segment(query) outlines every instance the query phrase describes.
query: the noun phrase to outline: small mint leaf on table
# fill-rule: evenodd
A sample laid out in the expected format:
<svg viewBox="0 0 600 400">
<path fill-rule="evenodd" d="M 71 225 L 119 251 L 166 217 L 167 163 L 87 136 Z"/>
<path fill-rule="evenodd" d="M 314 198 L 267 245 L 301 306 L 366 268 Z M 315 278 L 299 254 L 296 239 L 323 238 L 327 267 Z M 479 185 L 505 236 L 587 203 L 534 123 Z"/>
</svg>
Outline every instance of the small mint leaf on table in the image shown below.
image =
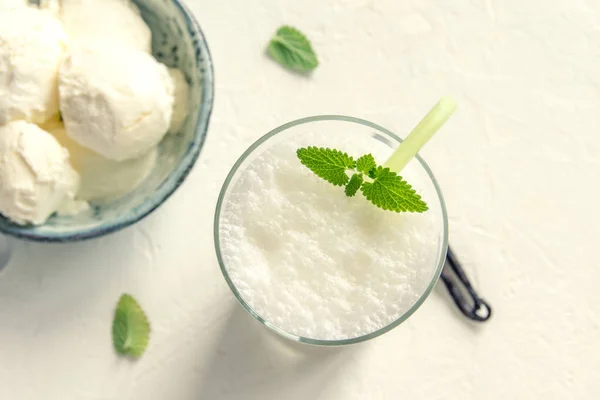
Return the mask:
<svg viewBox="0 0 600 400">
<path fill-rule="evenodd" d="M 363 175 L 359 173 L 360 174 L 355 174 L 351 177 L 349 182 L 348 183 L 345 188 L 345 194 L 349 197 L 353 197 L 361 186 L 363 182 Z"/>
<path fill-rule="evenodd" d="M 376 168 L 376 163 L 374 158 L 371 154 L 367 154 L 357 159 L 357 162 L 356 167 L 358 171 L 367 174 L 373 169 Z"/>
<path fill-rule="evenodd" d="M 318 176 L 337 186 L 342 186 L 348 184 L 349 178 L 346 172 L 349 169 L 353 169 L 357 166 L 355 160 L 347 154 L 340 151 L 326 148 L 319 148 L 311 146 L 306 148 L 301 148 L 297 150 L 297 155 L 301 162 L 305 166 Z"/>
<path fill-rule="evenodd" d="M 150 332 L 150 325 L 144 312 L 134 298 L 127 294 L 123 294 L 120 299 L 116 308 L 112 327 L 113 341 L 114 347 L 118 354 L 139 357 L 143 354 L 148 344 Z"/>
<path fill-rule="evenodd" d="M 271 40 L 268 47 L 268 51 L 272 58 L 280 64 L 290 69 L 303 72 L 307 72 L 315 69 L 318 65 L 318 60 L 309 40 L 301 32 L 294 28 L 289 26 L 282 26 L 277 31 L 275 35 Z"/>
<path fill-rule="evenodd" d="M 420 213 L 429 210 L 426 204 L 410 185 L 394 172 L 380 166 L 372 170 L 373 182 L 367 182 L 363 183 L 360 189 L 364 196 L 375 205 L 383 209 L 398 212 L 416 212 Z"/>
</svg>

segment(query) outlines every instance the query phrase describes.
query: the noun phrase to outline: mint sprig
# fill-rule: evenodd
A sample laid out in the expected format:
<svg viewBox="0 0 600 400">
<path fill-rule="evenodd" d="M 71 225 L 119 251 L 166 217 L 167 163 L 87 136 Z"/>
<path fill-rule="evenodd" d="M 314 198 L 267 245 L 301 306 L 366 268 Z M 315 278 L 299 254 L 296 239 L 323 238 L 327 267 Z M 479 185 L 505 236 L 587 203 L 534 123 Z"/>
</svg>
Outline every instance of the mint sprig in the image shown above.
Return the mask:
<svg viewBox="0 0 600 400">
<path fill-rule="evenodd" d="M 318 65 L 318 60 L 309 40 L 301 32 L 294 28 L 289 26 L 283 26 L 278 29 L 276 33 L 269 43 L 268 51 L 272 58 L 283 66 L 296 71 L 307 72 L 315 69 Z"/>
<path fill-rule="evenodd" d="M 135 357 L 140 357 L 144 352 L 148 344 L 150 332 L 150 325 L 144 312 L 136 301 L 131 295 L 123 294 L 120 299 L 116 308 L 112 328 L 114 349 L 121 355 L 129 355 Z"/>
<path fill-rule="evenodd" d="M 345 194 L 350 197 L 355 195 L 359 189 L 366 199 L 378 207 L 387 210 L 398 212 L 414 212 L 421 213 L 428 210 L 427 205 L 409 184 L 400 176 L 388 168 L 377 166 L 374 157 L 370 154 L 364 155 L 356 161 L 346 153 L 334 149 L 311 147 L 297 149 L 297 155 L 301 162 L 305 166 L 318 176 L 337 186 L 345 186 Z M 354 172 L 351 179 L 348 175 L 348 172 Z"/>
</svg>

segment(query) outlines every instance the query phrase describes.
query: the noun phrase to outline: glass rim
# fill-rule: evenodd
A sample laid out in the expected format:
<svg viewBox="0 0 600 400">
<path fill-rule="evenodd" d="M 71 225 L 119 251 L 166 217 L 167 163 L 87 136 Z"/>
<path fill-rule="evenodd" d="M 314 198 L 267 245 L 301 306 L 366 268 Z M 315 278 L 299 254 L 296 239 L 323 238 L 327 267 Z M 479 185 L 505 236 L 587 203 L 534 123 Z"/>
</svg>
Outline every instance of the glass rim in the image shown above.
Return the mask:
<svg viewBox="0 0 600 400">
<path fill-rule="evenodd" d="M 432 291 L 439 279 L 444 265 L 448 246 L 448 217 L 445 203 L 441 189 L 431 170 L 427 164 L 418 154 L 415 156 L 431 180 L 437 194 L 442 214 L 443 231 L 442 243 L 437 264 L 430 283 L 414 304 L 405 312 L 393 321 L 385 326 L 370 333 L 353 338 L 332 340 L 310 338 L 290 333 L 280 328 L 261 317 L 243 298 L 230 277 L 221 253 L 220 238 L 220 218 L 225 196 L 232 180 L 245 160 L 264 143 L 276 135 L 296 126 L 313 122 L 328 121 L 349 122 L 372 128 L 384 134 L 401 143 L 402 139 L 390 131 L 374 123 L 363 119 L 341 115 L 318 115 L 298 119 L 284 124 L 268 132 L 249 146 L 237 160 L 229 172 L 220 191 L 216 207 L 214 221 L 214 244 L 219 265 L 222 273 L 228 285 L 234 296 L 244 309 L 258 321 L 269 329 L 286 338 L 298 342 L 321 346 L 337 346 L 353 344 L 373 339 L 393 329 L 405 321 L 421 306 Z"/>
</svg>

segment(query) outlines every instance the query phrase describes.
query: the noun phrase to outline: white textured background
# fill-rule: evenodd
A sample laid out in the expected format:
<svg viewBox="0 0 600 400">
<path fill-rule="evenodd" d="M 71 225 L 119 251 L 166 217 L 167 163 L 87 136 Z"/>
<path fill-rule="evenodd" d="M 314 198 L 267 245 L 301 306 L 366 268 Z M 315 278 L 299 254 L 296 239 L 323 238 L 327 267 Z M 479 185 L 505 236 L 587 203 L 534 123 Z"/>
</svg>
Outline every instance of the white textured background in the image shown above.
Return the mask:
<svg viewBox="0 0 600 400">
<path fill-rule="evenodd" d="M 160 209 L 135 227 L 99 240 L 69 245 L 15 244 L 16 256 L 0 277 L 0 399 L 98 400 L 103 399 L 168 400 L 217 399 L 272 400 L 371 399 L 596 399 L 600 397 L 600 195 L 600 2 L 593 0 L 285 0 L 188 0 L 208 38 L 216 70 L 216 102 L 207 143 L 194 170 L 179 191 Z M 221 277 L 212 246 L 212 220 L 218 189 L 235 160 L 253 140 L 286 121 L 314 114 L 339 113 L 365 118 L 404 135 L 442 94 L 453 94 L 460 103 L 459 112 L 422 153 L 441 182 L 448 203 L 452 243 L 480 292 L 495 306 L 495 317 L 485 325 L 471 325 L 455 311 L 441 286 L 408 322 L 373 342 L 337 350 L 287 346 L 242 312 Z M 122 291 L 134 294 L 149 314 L 154 330 L 148 352 L 137 363 L 115 357 L 111 346 L 110 327 L 114 305 Z M 263 55 L 268 38 L 283 22 L 297 26 L 311 38 L 322 62 L 310 79 L 289 73 Z"/>
</svg>

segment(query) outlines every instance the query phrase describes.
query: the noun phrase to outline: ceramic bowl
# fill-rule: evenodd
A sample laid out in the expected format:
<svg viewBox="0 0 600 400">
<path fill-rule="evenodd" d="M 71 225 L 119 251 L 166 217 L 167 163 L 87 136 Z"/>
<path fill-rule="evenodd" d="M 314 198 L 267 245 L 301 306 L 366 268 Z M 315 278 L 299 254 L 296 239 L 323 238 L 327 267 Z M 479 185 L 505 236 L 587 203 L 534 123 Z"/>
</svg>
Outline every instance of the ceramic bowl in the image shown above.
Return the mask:
<svg viewBox="0 0 600 400">
<path fill-rule="evenodd" d="M 189 9 L 179 0 L 134 0 L 152 33 L 152 45 L 153 55 L 167 66 L 180 68 L 185 75 L 190 88 L 188 101 L 189 109 L 187 120 L 179 133 L 167 135 L 159 145 L 159 154 L 156 165 L 148 177 L 138 188 L 117 200 L 91 204 L 90 210 L 71 217 L 53 215 L 45 224 L 37 226 L 19 226 L 0 216 L 0 231 L 8 235 L 34 241 L 53 242 L 76 241 L 101 236 L 121 229 L 137 222 L 159 207 L 182 183 L 194 164 L 203 146 L 206 136 L 213 103 L 214 83 L 212 62 L 207 43 L 199 25 Z"/>
</svg>

